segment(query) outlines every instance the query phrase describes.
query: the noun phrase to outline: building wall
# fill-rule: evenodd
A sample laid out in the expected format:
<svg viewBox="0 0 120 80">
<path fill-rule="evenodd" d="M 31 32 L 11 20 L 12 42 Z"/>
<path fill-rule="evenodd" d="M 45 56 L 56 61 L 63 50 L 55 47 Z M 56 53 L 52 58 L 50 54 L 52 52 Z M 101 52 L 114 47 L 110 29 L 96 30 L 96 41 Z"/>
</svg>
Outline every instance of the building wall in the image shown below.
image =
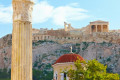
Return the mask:
<svg viewBox="0 0 120 80">
<path fill-rule="evenodd" d="M 52 66 L 54 70 L 53 76 L 53 80 L 56 80 L 56 73 L 57 75 L 57 80 L 63 80 L 61 79 L 62 75 L 61 73 L 63 73 L 63 71 L 67 71 L 71 69 L 75 70 L 76 68 L 74 64 L 74 62 L 70 62 L 66 63 L 59 63 L 52 65 Z M 69 79 L 68 75 L 67 78 L 68 79 Z"/>
</svg>

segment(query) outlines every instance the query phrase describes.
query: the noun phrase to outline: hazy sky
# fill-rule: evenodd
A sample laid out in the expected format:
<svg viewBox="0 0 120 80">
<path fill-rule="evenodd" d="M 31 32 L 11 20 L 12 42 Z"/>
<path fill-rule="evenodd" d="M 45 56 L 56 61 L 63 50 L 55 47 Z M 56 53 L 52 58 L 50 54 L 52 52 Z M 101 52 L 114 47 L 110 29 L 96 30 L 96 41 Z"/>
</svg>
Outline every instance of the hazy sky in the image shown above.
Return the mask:
<svg viewBox="0 0 120 80">
<path fill-rule="evenodd" d="M 38 28 L 36 29 L 43 28 L 47 28 L 51 29 L 52 28 L 54 29 L 63 28 L 64 22 L 65 21 L 72 24 L 72 26 L 76 28 L 80 28 L 85 26 L 89 24 L 89 22 L 97 20 L 102 20 L 111 22 L 110 23 L 110 29 L 120 29 L 120 0 L 35 0 L 35 2 L 33 14 L 33 28 Z M 12 33 L 12 8 L 11 4 L 12 0 L 0 0 L 0 38 L 6 35 Z"/>
</svg>

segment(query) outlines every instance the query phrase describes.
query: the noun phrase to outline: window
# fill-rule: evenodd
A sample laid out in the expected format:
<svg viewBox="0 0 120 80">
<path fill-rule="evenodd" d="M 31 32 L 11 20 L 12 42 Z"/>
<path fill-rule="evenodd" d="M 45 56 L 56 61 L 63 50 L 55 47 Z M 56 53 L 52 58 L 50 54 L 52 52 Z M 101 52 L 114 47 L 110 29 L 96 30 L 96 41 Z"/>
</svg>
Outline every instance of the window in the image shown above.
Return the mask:
<svg viewBox="0 0 120 80">
<path fill-rule="evenodd" d="M 55 72 L 54 75 L 54 80 L 55 80 L 59 79 L 57 77 L 57 72 Z"/>
<path fill-rule="evenodd" d="M 56 80 L 57 80 L 57 73 L 56 75 Z"/>
<path fill-rule="evenodd" d="M 64 80 L 66 80 L 67 76 L 65 72 L 64 75 Z"/>
<path fill-rule="evenodd" d="M 66 73 L 61 73 L 61 80 L 69 80 L 69 78 L 68 78 Z"/>
</svg>

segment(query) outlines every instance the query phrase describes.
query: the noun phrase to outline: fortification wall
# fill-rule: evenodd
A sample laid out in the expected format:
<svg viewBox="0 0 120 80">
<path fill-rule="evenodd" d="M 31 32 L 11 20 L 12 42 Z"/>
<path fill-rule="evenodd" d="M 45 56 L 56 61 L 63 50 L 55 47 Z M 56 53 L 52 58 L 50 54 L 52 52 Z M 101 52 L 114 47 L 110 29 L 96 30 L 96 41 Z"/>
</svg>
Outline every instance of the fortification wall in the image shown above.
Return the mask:
<svg viewBox="0 0 120 80">
<path fill-rule="evenodd" d="M 62 44 L 67 43 L 73 43 L 88 42 L 94 42 L 99 43 L 104 42 L 119 43 L 120 43 L 120 33 L 105 32 L 97 32 L 90 34 L 86 34 L 82 33 L 78 35 L 72 35 L 64 37 L 57 36 L 45 35 L 34 34 L 33 37 L 33 41 L 44 40 L 54 41 Z"/>
</svg>

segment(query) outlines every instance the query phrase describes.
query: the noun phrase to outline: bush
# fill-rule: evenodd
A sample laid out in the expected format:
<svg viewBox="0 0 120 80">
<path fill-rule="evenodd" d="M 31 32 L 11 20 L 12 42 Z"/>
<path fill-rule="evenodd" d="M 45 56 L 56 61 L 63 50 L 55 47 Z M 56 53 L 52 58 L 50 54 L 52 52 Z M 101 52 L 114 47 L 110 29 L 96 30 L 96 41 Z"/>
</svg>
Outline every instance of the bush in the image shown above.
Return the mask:
<svg viewBox="0 0 120 80">
<path fill-rule="evenodd" d="M 67 73 L 70 78 L 70 80 L 119 80 L 119 75 L 117 74 L 110 73 L 106 73 L 106 70 L 107 66 L 105 66 L 97 61 L 98 60 L 89 60 L 88 62 L 77 60 L 75 63 L 76 70 L 72 69 L 70 69 Z"/>
<path fill-rule="evenodd" d="M 87 48 L 89 45 L 89 43 L 85 42 L 83 42 L 84 46 L 82 49 L 83 50 L 87 49 Z"/>
<path fill-rule="evenodd" d="M 7 71 L 7 69 L 0 69 L 0 79 L 9 79 L 11 76 L 11 71 Z"/>
<path fill-rule="evenodd" d="M 53 72 L 51 71 L 42 71 L 34 69 L 33 70 L 33 80 L 52 80 L 53 76 Z"/>
</svg>

